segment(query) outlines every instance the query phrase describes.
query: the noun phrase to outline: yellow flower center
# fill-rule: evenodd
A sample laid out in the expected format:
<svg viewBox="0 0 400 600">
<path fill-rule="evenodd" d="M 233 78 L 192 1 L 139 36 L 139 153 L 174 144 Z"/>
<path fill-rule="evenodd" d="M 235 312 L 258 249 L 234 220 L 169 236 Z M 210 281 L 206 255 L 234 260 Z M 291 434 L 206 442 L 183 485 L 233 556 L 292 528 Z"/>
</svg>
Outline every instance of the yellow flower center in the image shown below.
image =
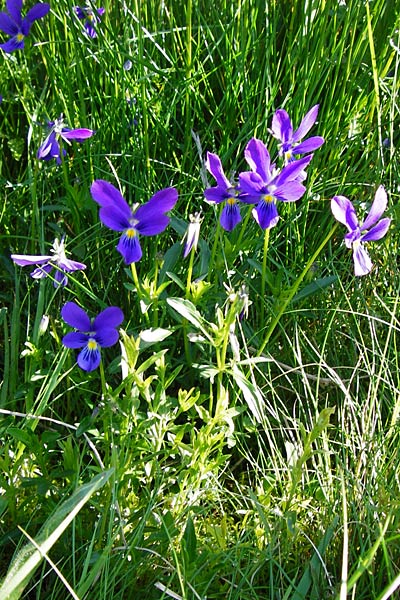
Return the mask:
<svg viewBox="0 0 400 600">
<path fill-rule="evenodd" d="M 265 194 L 262 198 L 263 201 L 267 203 L 273 203 L 274 201 L 274 197 L 269 194 Z"/>
<path fill-rule="evenodd" d="M 236 199 L 234 197 L 230 197 L 227 199 L 227 203 L 231 206 L 236 204 Z"/>
<path fill-rule="evenodd" d="M 97 342 L 93 338 L 89 338 L 87 345 L 88 349 L 91 350 L 96 350 L 98 346 Z"/>
<path fill-rule="evenodd" d="M 129 238 L 134 238 L 136 235 L 136 230 L 134 228 L 130 228 L 125 231 L 125 235 Z"/>
<path fill-rule="evenodd" d="M 25 36 L 21 33 L 18 33 L 16 36 L 17 41 L 20 42 L 24 39 Z"/>
</svg>

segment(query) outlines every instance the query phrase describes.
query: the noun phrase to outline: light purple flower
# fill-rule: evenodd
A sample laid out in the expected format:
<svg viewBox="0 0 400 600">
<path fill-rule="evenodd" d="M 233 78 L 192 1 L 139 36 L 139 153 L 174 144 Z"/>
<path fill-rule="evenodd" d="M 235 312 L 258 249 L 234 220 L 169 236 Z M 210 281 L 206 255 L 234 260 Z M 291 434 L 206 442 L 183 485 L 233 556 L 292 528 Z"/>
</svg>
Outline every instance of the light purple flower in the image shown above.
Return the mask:
<svg viewBox="0 0 400 600">
<path fill-rule="evenodd" d="M 49 122 L 49 126 L 51 130 L 49 134 L 43 143 L 39 148 L 37 155 L 37 159 L 47 160 L 56 159 L 57 164 L 61 165 L 61 150 L 59 140 L 61 139 L 68 144 L 73 140 L 80 143 L 89 138 L 94 134 L 94 131 L 86 128 L 72 129 L 65 126 L 63 116 L 62 114 L 55 122 Z M 64 157 L 66 153 L 65 148 L 62 148 L 62 153 Z"/>
<path fill-rule="evenodd" d="M 298 175 L 311 161 L 312 155 L 303 158 L 292 162 L 287 165 L 280 171 L 275 169 L 275 165 L 271 163 L 269 152 L 263 142 L 253 137 L 247 145 L 245 151 L 245 157 L 253 172 L 239 173 L 239 187 L 244 194 L 241 199 L 244 203 L 257 204 L 252 213 L 256 221 L 262 229 L 272 228 L 276 225 L 279 219 L 276 203 L 278 201 L 296 201 L 302 197 L 306 189 L 297 179 Z"/>
<path fill-rule="evenodd" d="M 0 46 L 5 52 L 10 53 L 16 50 L 24 48 L 24 41 L 27 36 L 34 21 L 43 17 L 49 12 L 51 6 L 47 3 L 40 3 L 36 4 L 29 10 L 23 19 L 21 14 L 22 8 L 22 0 L 6 0 L 7 12 L 0 12 L 0 30 L 12 37 Z"/>
<path fill-rule="evenodd" d="M 220 203 L 224 202 L 225 204 L 220 217 L 220 225 L 227 231 L 232 231 L 237 224 L 242 220 L 238 203 L 242 195 L 239 186 L 231 183 L 225 175 L 222 166 L 220 158 L 215 154 L 208 152 L 207 154 L 206 167 L 216 180 L 218 186 L 207 188 L 204 192 L 204 196 L 208 202 Z"/>
<path fill-rule="evenodd" d="M 86 265 L 82 263 L 68 259 L 65 253 L 64 237 L 60 241 L 55 238 L 50 255 L 26 255 L 12 254 L 11 259 L 19 266 L 37 265 L 37 268 L 29 274 L 35 279 L 41 279 L 48 276 L 53 269 L 57 269 L 54 275 L 54 287 L 67 285 L 68 281 L 67 273 L 85 269 Z"/>
<path fill-rule="evenodd" d="M 112 230 L 123 232 L 116 249 L 123 257 L 126 264 L 130 264 L 139 261 L 142 256 L 142 252 L 139 240 L 139 235 L 150 236 L 156 235 L 164 231 L 168 225 L 170 220 L 166 213 L 174 207 L 178 198 L 178 191 L 172 187 L 163 189 L 154 194 L 148 202 L 132 210 L 117 188 L 105 180 L 95 180 L 91 187 L 91 194 L 93 198 L 100 206 L 99 217 L 103 224 Z"/>
<path fill-rule="evenodd" d="M 298 129 L 294 132 L 291 120 L 287 112 L 283 109 L 277 110 L 273 116 L 271 132 L 276 139 L 280 140 L 279 154 L 285 157 L 285 161 L 288 162 L 293 159 L 293 155 L 295 156 L 303 154 L 307 154 L 319 148 L 324 142 L 324 138 L 320 136 L 311 137 L 303 142 L 300 141 L 308 132 L 314 124 L 318 116 L 319 105 L 317 104 L 308 112 L 302 120 Z"/>
<path fill-rule="evenodd" d="M 381 184 L 377 190 L 369 212 L 363 223 L 359 224 L 354 206 L 349 199 L 343 196 L 334 196 L 331 201 L 331 209 L 335 219 L 346 226 L 348 231 L 344 238 L 346 247 L 350 248 L 353 252 L 354 272 L 355 276 L 362 276 L 368 274 L 372 268 L 372 263 L 364 244 L 366 242 L 380 240 L 386 233 L 390 225 L 391 219 L 387 218 L 380 219 L 387 206 L 387 195 L 384 188 Z"/>
<path fill-rule="evenodd" d="M 182 242 L 186 239 L 183 256 L 185 258 L 188 256 L 192 248 L 197 249 L 199 238 L 201 223 L 202 221 L 201 210 L 193 215 L 189 215 L 189 224 Z"/>
<path fill-rule="evenodd" d="M 77 358 L 77 363 L 80 368 L 86 371 L 92 371 L 99 366 L 101 359 L 101 354 L 100 349 L 104 347 L 109 347 L 115 344 L 118 340 L 119 334 L 116 328 L 121 324 L 124 319 L 124 314 L 120 308 L 113 306 L 109 307 L 104 310 L 95 318 L 91 320 L 85 311 L 74 302 L 67 302 L 61 310 L 61 316 L 66 323 L 79 331 L 67 333 L 63 338 L 61 343 L 68 348 L 75 349 L 82 348 Z"/>
<path fill-rule="evenodd" d="M 98 23 L 100 23 L 100 17 L 104 14 L 105 10 L 104 8 L 98 8 L 94 10 L 89 6 L 83 7 L 75 6 L 74 9 L 76 14 L 79 19 L 85 19 L 84 27 L 87 34 L 91 39 L 97 37 L 97 33 L 95 28 Z"/>
</svg>

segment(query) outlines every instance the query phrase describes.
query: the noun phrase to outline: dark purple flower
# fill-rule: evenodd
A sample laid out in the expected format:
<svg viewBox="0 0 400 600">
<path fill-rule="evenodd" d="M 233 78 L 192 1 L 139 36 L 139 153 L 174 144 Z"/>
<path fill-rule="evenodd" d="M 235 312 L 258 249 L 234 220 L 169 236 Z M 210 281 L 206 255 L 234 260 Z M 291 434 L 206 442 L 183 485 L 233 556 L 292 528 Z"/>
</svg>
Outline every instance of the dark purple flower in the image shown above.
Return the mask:
<svg viewBox="0 0 400 600">
<path fill-rule="evenodd" d="M 169 223 L 169 218 L 164 214 L 175 206 L 178 196 L 177 190 L 172 187 L 160 190 L 146 203 L 132 210 L 120 193 L 112 184 L 103 180 L 95 180 L 90 188 L 93 199 L 100 205 L 99 217 L 103 224 L 112 230 L 123 232 L 118 244 L 117 249 L 123 257 L 126 264 L 130 264 L 139 261 L 142 255 L 139 239 L 139 235 L 149 236 L 156 235 L 164 231 Z"/>
<path fill-rule="evenodd" d="M 34 21 L 43 17 L 49 12 L 51 6 L 47 3 L 40 3 L 36 4 L 29 10 L 23 19 L 21 14 L 22 8 L 22 0 L 6 0 L 6 7 L 8 12 L 0 12 L 0 29 L 11 37 L 8 41 L 0 45 L 5 52 L 10 53 L 18 49 L 23 49 L 25 37 L 27 37 Z"/>
<path fill-rule="evenodd" d="M 121 324 L 124 318 L 123 312 L 120 308 L 113 306 L 109 307 L 104 310 L 95 318 L 91 320 L 85 311 L 74 302 L 67 302 L 61 310 L 61 316 L 66 323 L 79 331 L 67 333 L 62 340 L 63 345 L 68 348 L 75 349 L 82 348 L 77 358 L 77 363 L 80 368 L 86 371 L 92 371 L 99 366 L 101 359 L 100 349 L 104 347 L 109 347 L 115 344 L 118 340 L 119 334 L 116 328 Z"/>
<path fill-rule="evenodd" d="M 83 7 L 75 6 L 74 9 L 76 14 L 79 19 L 85 19 L 84 27 L 87 34 L 91 39 L 97 37 L 97 33 L 95 28 L 98 23 L 100 23 L 100 17 L 104 14 L 105 10 L 104 8 L 98 8 L 94 10 L 89 6 Z"/>
<path fill-rule="evenodd" d="M 80 143 L 89 138 L 94 134 L 93 130 L 83 128 L 75 129 L 71 129 L 65 126 L 64 123 L 63 114 L 54 122 L 49 122 L 49 126 L 51 130 L 49 134 L 43 143 L 39 148 L 37 154 L 37 158 L 44 160 L 56 159 L 57 164 L 61 164 L 61 150 L 59 140 L 61 139 L 68 144 L 73 140 Z M 62 153 L 64 157 L 66 153 L 65 148 L 62 148 Z"/>
<path fill-rule="evenodd" d="M 283 108 L 276 111 L 273 117 L 271 130 L 274 137 L 280 141 L 279 154 L 284 157 L 286 162 L 292 161 L 293 155 L 307 154 L 319 148 L 324 142 L 324 138 L 319 136 L 310 137 L 303 142 L 300 141 L 308 132 L 314 124 L 318 115 L 319 105 L 315 105 L 305 116 L 301 122 L 298 129 L 294 132 L 291 120 L 288 114 Z"/>
<path fill-rule="evenodd" d="M 241 198 L 241 192 L 238 186 L 231 183 L 225 175 L 222 166 L 220 158 L 215 154 L 207 152 L 206 168 L 213 176 L 217 182 L 217 186 L 205 189 L 204 195 L 208 202 L 220 203 L 224 202 L 225 204 L 220 217 L 220 223 L 223 228 L 228 231 L 232 231 L 237 224 L 242 220 L 238 203 Z"/>
<path fill-rule="evenodd" d="M 331 209 L 335 219 L 346 226 L 348 231 L 344 238 L 346 247 L 353 249 L 354 273 L 357 276 L 362 276 L 368 274 L 372 268 L 372 263 L 367 251 L 364 246 L 364 242 L 379 240 L 385 235 L 390 225 L 391 219 L 387 218 L 380 219 L 387 206 L 387 195 L 384 188 L 381 184 L 377 190 L 369 212 L 362 224 L 359 224 L 354 207 L 350 200 L 343 196 L 334 196 L 331 201 Z"/>
<path fill-rule="evenodd" d="M 253 172 L 244 172 L 239 175 L 239 181 L 240 189 L 244 194 L 241 199 L 245 203 L 257 204 L 253 211 L 253 216 L 262 229 L 272 228 L 276 225 L 279 219 L 276 203 L 278 201 L 296 201 L 302 197 L 306 189 L 297 179 L 298 175 L 311 161 L 312 155 L 303 158 L 292 162 L 285 166 L 281 171 L 277 171 L 271 162 L 269 153 L 264 143 L 256 138 L 252 138 L 247 145 L 245 151 L 245 157 Z"/>
<path fill-rule="evenodd" d="M 11 257 L 15 264 L 20 266 L 37 265 L 37 268 L 31 272 L 31 277 L 37 279 L 41 279 L 48 276 L 53 269 L 57 269 L 54 276 L 54 286 L 56 287 L 60 285 L 65 286 L 68 282 L 68 278 L 66 274 L 77 270 L 82 270 L 86 268 L 85 264 L 71 260 L 66 257 L 65 251 L 64 238 L 60 241 L 55 238 L 51 251 L 51 255 L 24 255 L 12 254 Z"/>
</svg>

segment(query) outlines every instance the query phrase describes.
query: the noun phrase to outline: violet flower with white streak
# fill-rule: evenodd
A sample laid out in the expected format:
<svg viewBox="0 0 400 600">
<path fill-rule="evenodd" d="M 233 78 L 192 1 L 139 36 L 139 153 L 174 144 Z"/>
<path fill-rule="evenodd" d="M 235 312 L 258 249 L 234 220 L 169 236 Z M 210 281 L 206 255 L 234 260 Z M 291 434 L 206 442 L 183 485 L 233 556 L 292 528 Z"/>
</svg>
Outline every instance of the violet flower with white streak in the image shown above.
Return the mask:
<svg viewBox="0 0 400 600">
<path fill-rule="evenodd" d="M 92 9 L 89 5 L 85 7 L 74 6 L 74 9 L 76 14 L 79 19 L 85 19 L 84 26 L 87 35 L 91 38 L 97 37 L 96 27 L 99 22 L 100 24 L 100 18 L 104 13 L 106 9 L 102 8 Z"/>
<path fill-rule="evenodd" d="M 381 184 L 377 190 L 369 212 L 364 221 L 360 224 L 357 218 L 356 212 L 353 205 L 349 199 L 343 196 L 334 196 L 331 201 L 331 209 L 335 219 L 346 226 L 348 231 L 344 238 L 346 247 L 352 249 L 353 253 L 354 269 L 355 276 L 362 276 L 368 274 L 372 268 L 372 262 L 364 245 L 367 241 L 376 241 L 382 238 L 387 232 L 390 225 L 391 219 L 387 218 L 380 219 L 387 206 L 387 195 L 384 188 Z"/>
<path fill-rule="evenodd" d="M 94 131 L 86 128 L 71 129 L 65 126 L 63 116 L 62 114 L 55 122 L 49 122 L 48 126 L 52 129 L 43 143 L 39 148 L 37 155 L 37 159 L 47 160 L 56 159 L 57 164 L 61 165 L 61 154 L 60 139 L 70 145 L 72 139 L 73 140 L 80 143 L 89 138 L 94 134 Z M 62 153 L 65 157 L 66 153 L 65 148 L 62 148 Z"/>
<path fill-rule="evenodd" d="M 324 138 L 320 136 L 314 136 L 309 138 L 302 142 L 301 141 L 315 123 L 318 113 L 319 105 L 317 104 L 308 112 L 302 120 L 298 129 L 294 131 L 291 120 L 287 112 L 283 109 L 278 109 L 273 116 L 271 131 L 273 136 L 281 142 L 279 146 L 279 154 L 285 158 L 286 163 L 289 162 L 298 155 L 307 154 L 319 148 L 324 142 Z"/>
<path fill-rule="evenodd" d="M 217 204 L 224 203 L 224 206 L 220 216 L 220 225 L 227 231 L 231 232 L 242 219 L 238 203 L 242 195 L 238 185 L 232 184 L 226 176 L 223 169 L 219 156 L 213 153 L 207 152 L 206 168 L 216 180 L 218 186 L 207 188 L 204 192 L 204 196 L 208 202 L 213 202 Z"/>
<path fill-rule="evenodd" d="M 41 279 L 47 277 L 53 269 L 57 269 L 54 275 L 54 287 L 67 286 L 68 280 L 67 273 L 85 269 L 86 265 L 82 263 L 68 259 L 65 253 L 64 237 L 60 241 L 55 238 L 50 255 L 26 255 L 12 254 L 11 257 L 14 263 L 20 266 L 27 266 L 36 265 L 37 267 L 30 275 L 35 279 Z"/>
</svg>

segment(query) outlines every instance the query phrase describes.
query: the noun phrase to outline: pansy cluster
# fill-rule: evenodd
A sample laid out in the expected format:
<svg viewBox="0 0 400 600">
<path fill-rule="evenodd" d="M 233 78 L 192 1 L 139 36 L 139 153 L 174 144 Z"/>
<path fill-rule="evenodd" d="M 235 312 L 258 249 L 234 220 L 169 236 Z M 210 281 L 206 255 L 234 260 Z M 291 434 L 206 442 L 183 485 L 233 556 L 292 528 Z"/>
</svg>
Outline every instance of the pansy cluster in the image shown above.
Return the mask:
<svg viewBox="0 0 400 600">
<path fill-rule="evenodd" d="M 273 114 L 270 132 L 277 141 L 277 156 L 274 163 L 265 142 L 255 137 L 249 140 L 244 151 L 244 157 L 249 169 L 241 173 L 233 180 L 226 176 L 220 157 L 211 151 L 206 154 L 205 167 L 215 180 L 216 186 L 205 188 L 204 195 L 207 204 L 221 205 L 219 224 L 226 232 L 232 232 L 242 221 L 242 212 L 251 207 L 251 214 L 260 228 L 266 232 L 277 226 L 280 218 L 278 208 L 280 202 L 294 202 L 302 198 L 306 191 L 307 169 L 312 160 L 314 152 L 325 143 L 321 136 L 306 137 L 317 120 L 319 107 L 317 103 L 303 118 L 298 128 L 294 129 L 290 116 L 284 109 L 279 109 Z M 179 194 L 173 186 L 159 190 L 146 202 L 130 206 L 119 189 L 106 180 L 98 179 L 91 184 L 90 194 L 99 207 L 99 219 L 104 226 L 120 234 L 116 248 L 126 265 L 132 265 L 141 260 L 143 253 L 140 238 L 158 235 L 165 231 L 170 221 L 168 213 L 175 208 Z M 76 302 L 66 302 L 61 311 L 61 319 L 76 330 L 65 335 L 61 341 L 67 348 L 78 349 L 77 364 L 83 370 L 92 371 L 99 366 L 101 359 L 100 349 L 114 345 L 119 339 L 118 328 L 125 319 L 122 310 L 115 306 L 105 307 L 93 320 Z M 367 242 L 380 240 L 386 233 L 390 225 L 390 217 L 381 218 L 387 206 L 387 195 L 382 185 L 377 190 L 369 212 L 360 224 L 353 203 L 346 196 L 336 195 L 331 199 L 331 211 L 336 220 L 346 226 L 345 245 L 352 250 L 355 276 L 364 276 L 372 270 L 372 263 L 365 246 Z M 18 266 L 35 266 L 30 276 L 35 279 L 52 278 L 55 287 L 61 289 L 68 285 L 68 274 L 84 270 L 86 265 L 66 257 L 65 237 L 55 240 L 49 254 L 41 255 L 11 254 L 11 258 Z M 6 0 L 6 12 L 0 12 L 0 29 L 11 38 L 0 46 L 7 53 L 22 49 L 33 23 L 47 15 L 51 7 L 46 3 L 37 3 L 22 17 L 22 0 Z M 62 115 L 54 121 L 48 123 L 49 132 L 37 151 L 37 158 L 46 161 L 54 160 L 60 166 L 67 155 L 66 147 L 73 141 L 80 143 L 92 137 L 94 133 L 92 129 L 68 127 Z M 106 10 L 88 4 L 84 7 L 74 6 L 74 13 L 83 23 L 85 33 L 91 38 L 97 37 L 100 20 Z M 202 216 L 201 210 L 190 216 L 183 255 L 185 259 L 196 247 L 199 239 Z"/>
</svg>

